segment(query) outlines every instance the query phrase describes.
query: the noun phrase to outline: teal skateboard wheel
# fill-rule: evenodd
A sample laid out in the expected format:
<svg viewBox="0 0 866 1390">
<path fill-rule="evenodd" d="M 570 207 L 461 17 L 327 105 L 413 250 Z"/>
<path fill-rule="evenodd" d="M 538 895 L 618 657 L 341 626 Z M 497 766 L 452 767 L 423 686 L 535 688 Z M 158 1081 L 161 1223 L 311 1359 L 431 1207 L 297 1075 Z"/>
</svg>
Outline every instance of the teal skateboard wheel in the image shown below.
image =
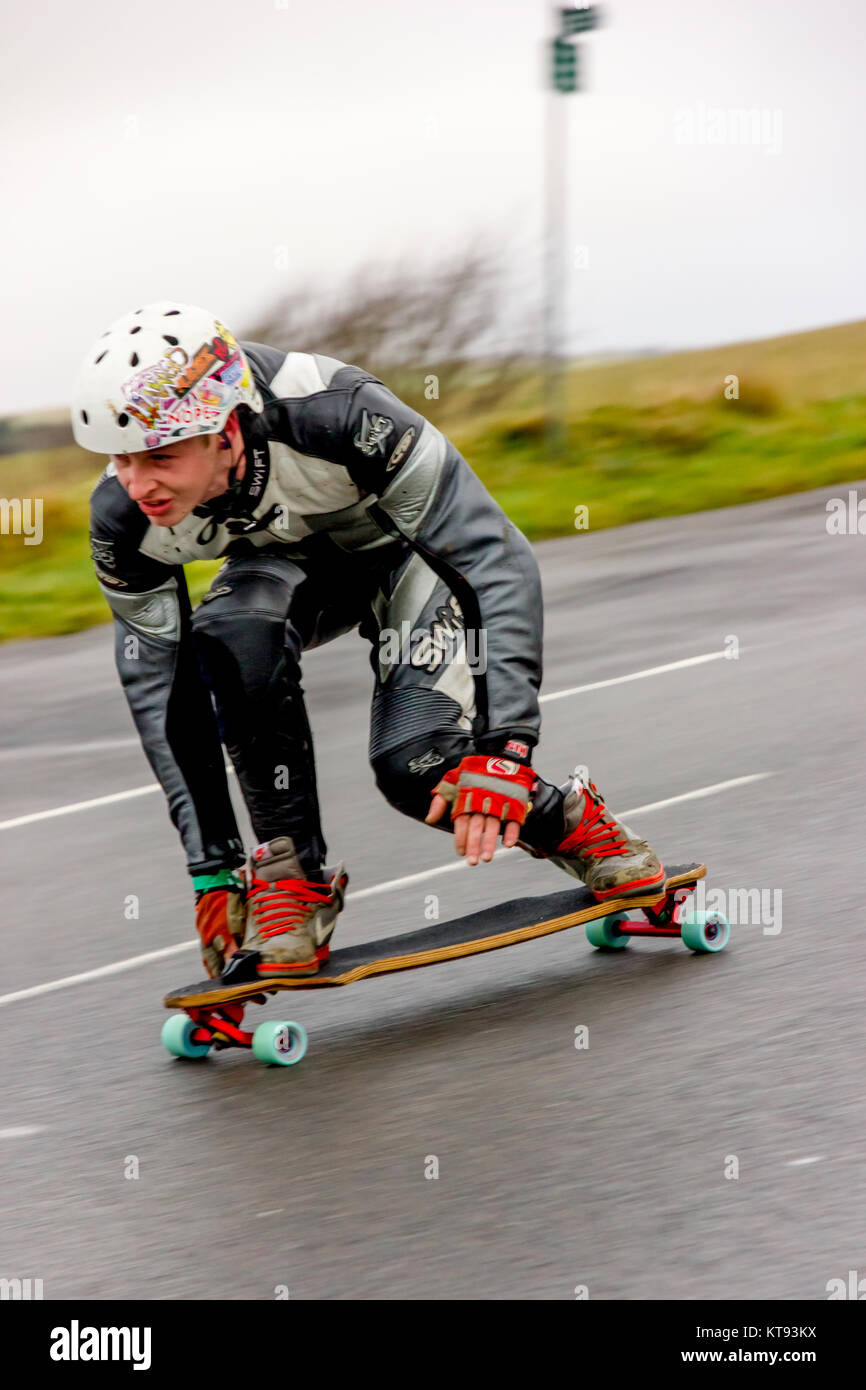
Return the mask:
<svg viewBox="0 0 866 1390">
<path fill-rule="evenodd" d="M 717 912 L 706 913 L 688 912 L 680 922 L 683 943 L 691 950 L 697 952 L 717 952 L 723 949 L 729 940 L 730 928 L 727 918 L 721 913 Z"/>
<path fill-rule="evenodd" d="M 259 1025 L 253 1034 L 252 1049 L 254 1054 L 260 1061 L 282 1066 L 294 1065 L 301 1061 L 307 1050 L 308 1041 L 306 1032 L 302 1025 L 295 1022 L 267 1022 Z"/>
<path fill-rule="evenodd" d="M 626 923 L 628 919 L 625 914 L 620 913 L 590 921 L 586 926 L 586 936 L 589 943 L 599 949 L 617 949 L 623 947 L 627 944 L 627 936 L 622 934 L 618 929 Z"/>
<path fill-rule="evenodd" d="M 192 1042 L 192 1035 L 197 1026 L 186 1014 L 175 1013 L 166 1020 L 161 1031 L 161 1041 L 168 1052 L 175 1056 L 192 1059 L 205 1057 L 210 1050 L 210 1044 Z"/>
</svg>

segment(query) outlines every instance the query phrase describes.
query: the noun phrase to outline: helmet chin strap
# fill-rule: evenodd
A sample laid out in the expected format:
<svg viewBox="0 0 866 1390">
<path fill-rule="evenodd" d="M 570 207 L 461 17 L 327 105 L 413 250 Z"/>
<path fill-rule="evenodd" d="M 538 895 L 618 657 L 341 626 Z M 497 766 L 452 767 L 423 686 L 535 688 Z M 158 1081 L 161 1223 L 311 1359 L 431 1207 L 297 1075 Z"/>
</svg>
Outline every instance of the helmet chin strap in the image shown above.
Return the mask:
<svg viewBox="0 0 866 1390">
<path fill-rule="evenodd" d="M 228 472 L 227 486 L 224 491 L 217 496 L 201 503 L 193 509 L 193 515 L 215 517 L 229 513 L 234 501 L 233 497 L 239 485 L 237 479 L 237 464 L 232 463 Z M 224 431 L 219 431 L 219 450 L 231 449 L 231 442 Z"/>
<path fill-rule="evenodd" d="M 237 474 L 238 462 L 232 461 L 229 469 L 228 478 L 228 491 L 237 485 Z M 227 436 L 227 434 L 224 430 L 220 432 L 220 450 L 232 449 L 231 441 Z"/>
</svg>

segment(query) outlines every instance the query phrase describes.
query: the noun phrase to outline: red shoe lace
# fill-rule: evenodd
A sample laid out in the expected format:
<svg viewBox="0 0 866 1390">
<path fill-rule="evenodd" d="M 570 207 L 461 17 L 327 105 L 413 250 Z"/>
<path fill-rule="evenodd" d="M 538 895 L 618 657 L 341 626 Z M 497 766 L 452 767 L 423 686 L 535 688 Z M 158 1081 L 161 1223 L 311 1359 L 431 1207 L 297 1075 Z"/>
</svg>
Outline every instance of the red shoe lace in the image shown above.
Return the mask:
<svg viewBox="0 0 866 1390">
<path fill-rule="evenodd" d="M 259 935 L 263 937 L 271 937 L 295 930 L 307 915 L 310 907 L 326 905 L 331 896 L 331 886 L 297 879 L 279 880 L 273 883 L 254 878 L 247 900 L 251 904 L 254 923 Z"/>
<path fill-rule="evenodd" d="M 627 849 L 627 842 L 623 835 L 623 829 L 611 818 L 594 783 L 590 782 L 588 786 L 584 786 L 585 800 L 584 810 L 580 823 L 558 847 L 557 853 L 579 850 L 592 857 L 602 857 L 624 853 Z"/>
</svg>

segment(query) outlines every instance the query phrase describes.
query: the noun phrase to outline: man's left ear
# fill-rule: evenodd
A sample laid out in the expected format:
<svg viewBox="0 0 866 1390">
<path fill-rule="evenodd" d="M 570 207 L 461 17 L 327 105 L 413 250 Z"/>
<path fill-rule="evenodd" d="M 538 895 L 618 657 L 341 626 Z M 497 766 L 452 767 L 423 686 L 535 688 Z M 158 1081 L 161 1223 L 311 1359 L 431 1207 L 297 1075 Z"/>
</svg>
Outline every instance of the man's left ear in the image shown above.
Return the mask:
<svg viewBox="0 0 866 1390">
<path fill-rule="evenodd" d="M 228 416 L 220 433 L 222 442 L 221 448 L 231 448 L 235 438 L 242 435 L 240 424 L 237 413 L 233 411 Z"/>
</svg>

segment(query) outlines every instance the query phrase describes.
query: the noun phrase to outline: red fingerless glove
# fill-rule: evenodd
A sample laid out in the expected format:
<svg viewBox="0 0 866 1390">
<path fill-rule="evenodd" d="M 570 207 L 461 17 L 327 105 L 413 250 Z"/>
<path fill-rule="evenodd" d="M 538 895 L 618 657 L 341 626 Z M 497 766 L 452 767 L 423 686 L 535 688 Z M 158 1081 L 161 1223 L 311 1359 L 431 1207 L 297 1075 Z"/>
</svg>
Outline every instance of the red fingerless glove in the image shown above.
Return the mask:
<svg viewBox="0 0 866 1390">
<path fill-rule="evenodd" d="M 532 768 L 503 757 L 483 755 L 472 755 L 462 759 L 458 767 L 448 772 L 434 789 L 433 794 L 442 796 L 451 806 L 451 820 L 463 814 L 479 813 L 496 817 L 503 821 L 513 821 L 522 825 L 530 808 L 530 795 L 536 776 Z"/>
</svg>

